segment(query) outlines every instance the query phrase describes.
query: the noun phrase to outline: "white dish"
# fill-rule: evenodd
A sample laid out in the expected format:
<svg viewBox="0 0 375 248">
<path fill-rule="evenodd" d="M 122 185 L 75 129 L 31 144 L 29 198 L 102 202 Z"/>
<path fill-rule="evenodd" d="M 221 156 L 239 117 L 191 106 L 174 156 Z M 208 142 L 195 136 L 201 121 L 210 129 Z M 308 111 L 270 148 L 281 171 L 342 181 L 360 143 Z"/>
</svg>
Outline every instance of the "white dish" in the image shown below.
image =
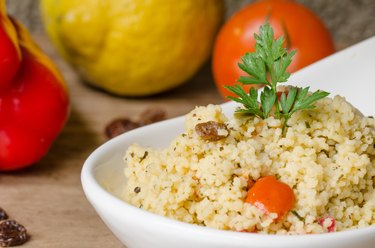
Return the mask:
<svg viewBox="0 0 375 248">
<path fill-rule="evenodd" d="M 160 147 L 166 147 L 174 137 L 183 131 L 184 117 L 178 117 L 128 132 L 107 142 L 94 151 L 85 162 L 82 171 L 81 178 L 84 191 L 88 199 L 99 215 L 116 236 L 129 248 L 234 248 L 274 248 L 278 247 L 299 248 L 314 248 L 318 247 L 333 248 L 345 248 L 356 247 L 367 248 L 374 247 L 375 239 L 375 225 L 367 228 L 326 234 L 313 235 L 285 236 L 268 235 L 222 231 L 179 222 L 153 214 L 125 203 L 117 197 L 121 192 L 125 183 L 123 157 L 125 151 L 130 144 L 137 143 L 143 146 Z M 375 69 L 375 37 L 326 58 L 292 75 L 289 81 L 300 86 L 311 85 L 311 90 L 320 89 L 331 92 L 332 96 L 338 94 L 346 96 L 349 101 L 366 115 L 374 115 L 375 99 L 374 95 L 375 85 L 375 80 L 373 76 Z M 236 105 L 231 102 L 222 105 L 225 113 L 231 115 Z"/>
</svg>

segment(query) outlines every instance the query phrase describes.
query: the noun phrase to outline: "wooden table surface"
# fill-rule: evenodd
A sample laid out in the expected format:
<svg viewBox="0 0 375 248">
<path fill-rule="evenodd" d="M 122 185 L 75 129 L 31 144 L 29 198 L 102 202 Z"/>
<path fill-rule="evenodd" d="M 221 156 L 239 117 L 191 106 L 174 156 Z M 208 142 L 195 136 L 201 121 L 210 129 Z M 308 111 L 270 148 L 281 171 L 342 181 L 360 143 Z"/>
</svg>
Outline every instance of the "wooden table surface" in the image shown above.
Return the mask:
<svg viewBox="0 0 375 248">
<path fill-rule="evenodd" d="M 27 169 L 13 173 L 0 173 L 0 207 L 4 208 L 10 217 L 15 219 L 27 227 L 31 239 L 21 247 L 36 247 L 40 248 L 69 247 L 91 248 L 100 247 L 124 247 L 112 234 L 98 216 L 85 198 L 80 181 L 80 174 L 83 163 L 90 153 L 105 141 L 104 129 L 107 123 L 118 117 L 136 117 L 147 108 L 159 107 L 165 110 L 168 118 L 184 114 L 188 112 L 197 105 L 205 105 L 209 103 L 220 103 L 224 101 L 217 92 L 210 73 L 209 63 L 191 80 L 179 88 L 157 96 L 141 99 L 130 99 L 113 96 L 92 88 L 81 82 L 75 73 L 56 53 L 46 37 L 42 35 L 34 35 L 38 43 L 56 63 L 65 77 L 69 87 L 71 103 L 71 110 L 70 117 L 63 131 L 54 144 L 47 156 L 38 163 Z"/>
</svg>

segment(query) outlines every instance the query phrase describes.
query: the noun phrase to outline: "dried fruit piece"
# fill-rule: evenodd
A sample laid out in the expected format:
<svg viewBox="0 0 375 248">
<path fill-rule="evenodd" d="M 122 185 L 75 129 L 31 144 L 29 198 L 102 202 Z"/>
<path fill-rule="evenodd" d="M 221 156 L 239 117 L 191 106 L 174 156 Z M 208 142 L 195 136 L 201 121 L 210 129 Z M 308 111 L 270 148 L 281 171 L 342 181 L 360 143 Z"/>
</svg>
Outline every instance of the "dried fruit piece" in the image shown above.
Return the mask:
<svg viewBox="0 0 375 248">
<path fill-rule="evenodd" d="M 142 126 L 146 125 L 163 120 L 164 120 L 166 116 L 166 112 L 164 110 L 160 109 L 146 109 L 145 111 L 140 114 L 140 117 L 137 122 L 127 118 L 122 118 L 116 119 L 108 124 L 105 129 L 105 133 L 108 139 L 109 138 L 113 138 L 123 133 Z"/>
<path fill-rule="evenodd" d="M 142 125 L 146 125 L 160 121 L 165 119 L 166 117 L 166 113 L 164 110 L 160 109 L 146 109 L 145 111 L 140 114 L 139 123 Z"/>
<path fill-rule="evenodd" d="M 0 209 L 0 221 L 7 219 L 8 219 L 8 217 L 5 211 L 1 208 Z"/>
<path fill-rule="evenodd" d="M 207 121 L 209 122 L 200 123 L 195 126 L 195 130 L 200 137 L 205 140 L 210 141 L 217 141 L 227 137 L 229 133 L 227 126 L 225 124 L 216 122 L 217 121 Z"/>
<path fill-rule="evenodd" d="M 22 225 L 18 223 L 14 220 L 4 220 L 0 222 L 0 246 L 3 247 L 7 247 L 20 245 L 26 242 L 28 238 L 26 228 Z"/>
<path fill-rule="evenodd" d="M 137 187 L 134 188 L 134 192 L 137 194 L 141 192 L 141 188 L 137 186 Z"/>
<path fill-rule="evenodd" d="M 123 133 L 139 127 L 141 126 L 141 124 L 134 122 L 128 119 L 117 119 L 108 124 L 105 130 L 106 136 L 109 138 L 113 138 Z"/>
</svg>

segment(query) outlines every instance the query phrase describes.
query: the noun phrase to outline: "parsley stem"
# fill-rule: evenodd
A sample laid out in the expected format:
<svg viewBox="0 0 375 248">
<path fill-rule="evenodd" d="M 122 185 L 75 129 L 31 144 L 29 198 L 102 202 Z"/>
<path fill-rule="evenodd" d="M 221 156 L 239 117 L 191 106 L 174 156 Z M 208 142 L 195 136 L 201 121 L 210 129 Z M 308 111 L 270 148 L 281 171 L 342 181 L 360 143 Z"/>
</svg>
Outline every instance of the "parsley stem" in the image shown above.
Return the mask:
<svg viewBox="0 0 375 248">
<path fill-rule="evenodd" d="M 275 114 L 277 118 L 277 119 L 281 119 L 280 112 L 279 103 L 276 95 L 275 106 Z"/>
<path fill-rule="evenodd" d="M 274 101 L 275 109 L 275 115 L 277 118 L 278 119 L 282 118 L 281 117 L 280 114 L 280 110 L 277 94 L 277 86 L 276 88 L 277 83 L 278 82 L 272 84 L 272 90 L 275 96 L 275 103 Z"/>
<path fill-rule="evenodd" d="M 282 135 L 284 136 L 286 131 L 287 123 L 290 117 L 290 115 L 286 114 L 282 115 L 284 116 L 284 120 L 282 128 Z"/>
</svg>

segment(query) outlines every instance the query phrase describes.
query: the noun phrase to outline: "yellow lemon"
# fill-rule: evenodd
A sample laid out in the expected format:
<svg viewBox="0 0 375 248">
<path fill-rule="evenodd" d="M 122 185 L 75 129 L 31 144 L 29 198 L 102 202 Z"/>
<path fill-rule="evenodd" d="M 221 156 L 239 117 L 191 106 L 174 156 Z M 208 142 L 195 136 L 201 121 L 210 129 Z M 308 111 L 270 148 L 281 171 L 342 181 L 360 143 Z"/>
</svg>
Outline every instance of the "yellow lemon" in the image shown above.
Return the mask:
<svg viewBox="0 0 375 248">
<path fill-rule="evenodd" d="M 222 21 L 224 9 L 222 0 L 79 0 L 41 0 L 41 6 L 42 18 L 50 38 L 64 58 L 76 68 L 87 81 L 98 87 L 115 94 L 127 96 L 146 96 L 167 90 L 181 84 L 194 75 L 206 60 L 210 54 L 216 33 Z"/>
</svg>

